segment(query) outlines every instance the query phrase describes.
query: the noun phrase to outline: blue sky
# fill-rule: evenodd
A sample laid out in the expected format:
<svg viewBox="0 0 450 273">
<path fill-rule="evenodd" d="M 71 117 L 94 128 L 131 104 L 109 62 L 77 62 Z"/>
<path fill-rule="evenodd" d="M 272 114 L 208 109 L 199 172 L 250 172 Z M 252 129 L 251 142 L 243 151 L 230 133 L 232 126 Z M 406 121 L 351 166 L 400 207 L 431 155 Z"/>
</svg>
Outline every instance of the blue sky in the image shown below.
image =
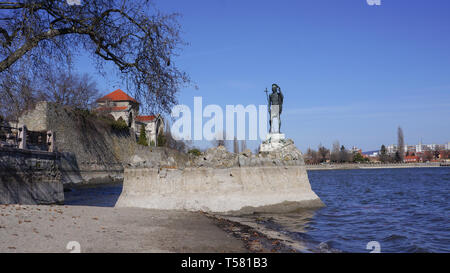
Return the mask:
<svg viewBox="0 0 450 273">
<path fill-rule="evenodd" d="M 381 144 L 395 143 L 397 126 L 402 126 L 407 144 L 415 144 L 422 138 L 425 143 L 447 143 L 450 138 L 450 0 L 382 0 L 382 6 L 368 6 L 365 0 L 295 0 L 291 1 L 215 0 L 157 0 L 154 5 L 164 12 L 178 12 L 183 15 L 179 20 L 182 26 L 184 40 L 189 43 L 176 60 L 177 65 L 188 73 L 199 89 L 189 86 L 180 90 L 179 103 L 193 106 L 193 96 L 203 96 L 203 104 L 219 104 L 225 109 L 225 104 L 266 104 L 264 90 L 274 82 L 280 85 L 285 97 L 282 117 L 283 125 L 282 131 L 304 152 L 308 147 L 316 148 L 320 143 L 329 147 L 336 139 L 348 147 L 355 145 L 366 151 L 378 149 Z M 81 58 L 77 61 L 78 71 L 93 72 L 102 92 L 107 93 L 119 87 L 127 91 L 111 72 L 104 77 L 94 73 L 86 58 Z"/>
</svg>

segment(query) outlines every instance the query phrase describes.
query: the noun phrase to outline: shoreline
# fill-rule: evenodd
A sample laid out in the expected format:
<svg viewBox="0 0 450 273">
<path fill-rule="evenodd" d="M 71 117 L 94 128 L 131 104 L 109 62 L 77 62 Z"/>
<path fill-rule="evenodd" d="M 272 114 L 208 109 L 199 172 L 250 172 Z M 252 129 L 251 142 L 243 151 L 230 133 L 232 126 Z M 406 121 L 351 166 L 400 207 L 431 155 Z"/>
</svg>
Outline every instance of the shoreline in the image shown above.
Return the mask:
<svg viewBox="0 0 450 273">
<path fill-rule="evenodd" d="M 173 211 L 136 208 L 112 208 L 84 206 L 44 205 L 0 205 L 0 253 L 69 253 L 68 243 L 74 241 L 79 243 L 81 253 L 189 253 L 284 253 L 313 252 L 282 234 L 266 230 L 260 225 L 242 221 L 235 217 L 201 212 Z"/>
<path fill-rule="evenodd" d="M 365 163 L 361 164 L 355 163 L 333 164 L 323 164 L 305 165 L 307 171 L 312 170 L 342 170 L 365 169 L 390 169 L 413 168 L 430 168 L 447 167 L 445 166 L 441 166 L 439 162 L 434 163 L 409 163 L 387 164 L 367 164 Z"/>
<path fill-rule="evenodd" d="M 214 219 L 217 226 L 218 226 L 228 233 L 244 242 L 247 249 L 253 253 L 261 252 L 284 253 L 339 253 L 342 251 L 330 248 L 325 245 L 314 245 L 309 242 L 301 240 L 295 240 L 283 232 L 277 231 L 259 223 L 259 220 L 252 219 L 247 217 L 216 214 L 206 214 L 207 217 Z"/>
<path fill-rule="evenodd" d="M 226 232 L 215 224 L 213 220 L 198 212 L 172 211 L 132 208 L 114 208 L 79 206 L 39 205 L 0 205 L 0 253 L 69 253 L 68 244 L 73 241 L 79 242 L 81 253 L 141 253 L 242 253 L 251 252 L 242 241 Z"/>
</svg>

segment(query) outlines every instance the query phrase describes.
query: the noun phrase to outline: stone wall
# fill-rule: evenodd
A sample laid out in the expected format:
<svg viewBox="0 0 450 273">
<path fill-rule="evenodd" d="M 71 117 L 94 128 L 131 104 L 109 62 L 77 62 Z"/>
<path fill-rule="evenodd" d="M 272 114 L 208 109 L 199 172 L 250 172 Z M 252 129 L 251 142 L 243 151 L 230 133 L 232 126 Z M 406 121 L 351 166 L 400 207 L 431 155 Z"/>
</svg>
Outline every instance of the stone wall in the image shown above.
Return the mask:
<svg viewBox="0 0 450 273">
<path fill-rule="evenodd" d="M 63 203 L 64 199 L 63 186 L 61 182 L 61 173 L 59 167 L 59 161 L 56 153 L 1 147 L 0 150 L 0 204 L 46 204 Z"/>
<path fill-rule="evenodd" d="M 38 102 L 34 109 L 24 112 L 19 118 L 18 123 L 18 127 L 23 127 L 21 126 L 26 125 L 28 130 L 33 131 L 47 131 L 48 125 L 47 121 L 48 107 L 48 103 L 44 102 Z"/>
<path fill-rule="evenodd" d="M 123 163 L 138 149 L 140 149 L 136 143 L 136 139 L 133 129 L 128 132 L 118 132 L 112 129 L 111 125 L 107 122 L 90 113 L 47 102 L 39 102 L 34 109 L 27 112 L 19 119 L 19 125 L 25 124 L 29 130 L 40 131 L 45 131 L 50 130 L 54 132 L 56 148 L 61 154 L 61 162 L 62 180 L 64 184 L 95 183 L 105 183 L 123 180 Z"/>
</svg>

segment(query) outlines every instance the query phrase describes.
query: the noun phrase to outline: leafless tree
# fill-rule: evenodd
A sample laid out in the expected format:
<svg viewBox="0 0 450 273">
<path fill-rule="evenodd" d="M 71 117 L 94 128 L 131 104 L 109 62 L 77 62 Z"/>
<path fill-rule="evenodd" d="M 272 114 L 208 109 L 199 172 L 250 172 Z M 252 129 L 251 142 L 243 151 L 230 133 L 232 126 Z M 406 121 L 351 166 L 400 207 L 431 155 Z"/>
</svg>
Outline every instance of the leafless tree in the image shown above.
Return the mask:
<svg viewBox="0 0 450 273">
<path fill-rule="evenodd" d="M 434 156 L 435 159 L 439 159 L 440 155 L 441 155 L 443 150 L 445 149 L 439 145 L 436 145 L 433 152 Z"/>
<path fill-rule="evenodd" d="M 43 100 L 54 102 L 65 105 L 86 109 L 93 103 L 98 96 L 98 91 L 96 87 L 96 82 L 87 74 L 82 75 L 66 73 L 49 70 L 46 73 L 39 76 L 29 72 L 24 68 L 19 69 L 9 69 L 0 75 L 0 96 L 2 99 L 0 102 L 0 114 L 9 120 L 17 120 L 21 113 L 34 107 L 37 102 Z"/>
<path fill-rule="evenodd" d="M 240 146 L 241 152 L 245 152 L 243 151 L 247 150 L 247 144 L 245 139 L 240 141 Z"/>
<path fill-rule="evenodd" d="M 429 162 L 427 161 L 432 161 L 434 158 L 434 153 L 431 151 L 425 151 L 423 155 L 423 157 L 424 161 Z"/>
<path fill-rule="evenodd" d="M 387 162 L 391 161 L 391 157 L 387 154 L 387 150 L 384 144 L 383 144 L 380 149 L 379 158 L 379 160 L 383 163 L 389 163 Z"/>
<path fill-rule="evenodd" d="M 352 159 L 353 155 L 346 149 L 344 145 L 342 145 L 340 149 L 339 156 L 339 162 L 343 163 L 352 161 Z"/>
<path fill-rule="evenodd" d="M 80 5 L 69 5 L 67 0 L 14 0 L 0 3 L 0 74 L 4 73 L 23 60 L 30 70 L 45 70 L 51 65 L 65 65 L 70 66 L 75 52 L 86 51 L 97 61 L 97 67 L 101 72 L 104 64 L 113 63 L 119 75 L 126 81 L 128 90 L 134 90 L 136 99 L 140 100 L 143 107 L 151 112 L 168 112 L 176 102 L 176 95 L 181 85 L 189 82 L 188 76 L 173 64 L 173 57 L 177 55 L 183 42 L 180 37 L 180 27 L 177 21 L 177 14 L 160 14 L 149 0 L 102 0 L 82 1 Z"/>
<path fill-rule="evenodd" d="M 23 111 L 33 108 L 38 98 L 39 91 L 36 85 L 36 82 L 31 75 L 23 70 L 16 69 L 12 71 L 12 69 L 1 74 L 0 89 L 0 113 L 6 120 L 15 121 Z"/>
<path fill-rule="evenodd" d="M 211 142 L 212 146 L 215 147 L 223 146 L 226 147 L 226 140 L 225 142 L 226 137 L 226 133 L 223 131 L 219 132 L 217 132 L 215 137 Z"/>
<path fill-rule="evenodd" d="M 315 164 L 319 163 L 319 157 L 317 151 L 314 150 L 310 148 L 309 147 L 305 156 L 305 162 L 308 164 Z"/>
<path fill-rule="evenodd" d="M 49 72 L 43 80 L 43 88 L 40 88 L 40 97 L 47 101 L 51 101 L 63 105 L 67 105 L 84 109 L 90 108 L 95 102 L 99 95 L 99 92 L 96 86 L 96 82 L 87 74 L 80 75 L 76 74 L 69 74 L 61 72 L 57 73 Z"/>
<path fill-rule="evenodd" d="M 319 163 L 320 162 L 326 162 L 329 158 L 330 154 L 330 150 L 320 144 L 318 148 Z"/>
<path fill-rule="evenodd" d="M 159 136 L 158 134 L 158 146 L 163 147 L 174 149 L 181 152 L 187 152 L 188 146 L 185 142 L 181 140 L 177 140 L 172 136 L 169 123 L 167 122 L 163 131 Z"/>
<path fill-rule="evenodd" d="M 233 144 L 233 152 L 236 154 L 240 153 L 239 152 L 239 145 L 238 141 L 236 137 L 234 137 Z"/>
<path fill-rule="evenodd" d="M 330 161 L 333 162 L 339 162 L 340 160 L 340 145 L 339 141 L 335 141 L 333 144 L 331 153 L 330 157 Z"/>
<path fill-rule="evenodd" d="M 398 155 L 401 162 L 403 161 L 405 153 L 405 147 L 404 136 L 402 128 L 399 126 L 397 131 L 398 143 L 397 142 L 398 148 Z"/>
</svg>

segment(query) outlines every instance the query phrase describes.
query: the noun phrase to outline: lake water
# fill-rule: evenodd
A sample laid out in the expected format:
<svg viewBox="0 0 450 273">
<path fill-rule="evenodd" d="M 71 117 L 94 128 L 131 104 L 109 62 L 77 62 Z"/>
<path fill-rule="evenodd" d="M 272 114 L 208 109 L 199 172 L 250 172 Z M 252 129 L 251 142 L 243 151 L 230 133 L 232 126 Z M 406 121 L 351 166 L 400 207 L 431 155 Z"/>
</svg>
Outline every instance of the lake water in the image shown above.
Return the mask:
<svg viewBox="0 0 450 273">
<path fill-rule="evenodd" d="M 307 210 L 286 214 L 264 214 L 245 216 L 269 228 L 309 245 L 311 250 L 354 252 L 371 252 L 366 248 L 369 242 L 376 241 L 382 252 L 450 252 L 450 167 L 436 168 L 333 170 L 307 171 L 312 188 L 327 206 L 317 210 Z M 121 185 L 85 188 L 66 192 L 66 205 L 77 205 L 114 206 L 121 191 Z"/>
</svg>

